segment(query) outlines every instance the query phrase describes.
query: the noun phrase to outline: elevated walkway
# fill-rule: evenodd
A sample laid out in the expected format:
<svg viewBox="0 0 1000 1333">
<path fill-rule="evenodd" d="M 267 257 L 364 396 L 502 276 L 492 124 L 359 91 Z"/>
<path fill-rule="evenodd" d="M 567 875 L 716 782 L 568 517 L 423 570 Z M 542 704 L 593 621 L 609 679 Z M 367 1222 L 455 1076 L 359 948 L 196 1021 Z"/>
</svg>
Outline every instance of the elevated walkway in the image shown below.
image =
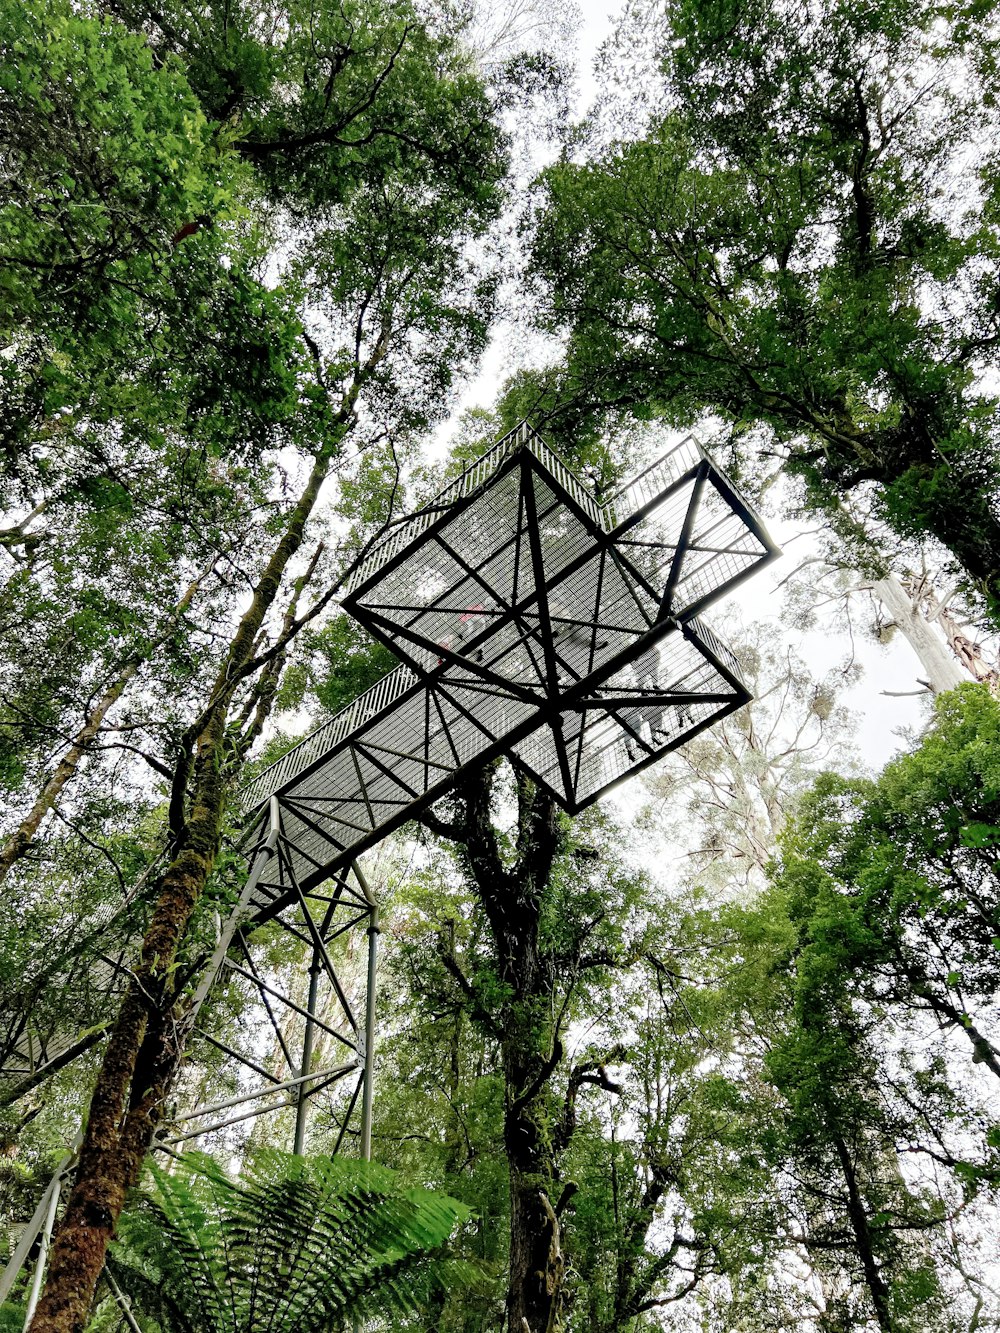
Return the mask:
<svg viewBox="0 0 1000 1333">
<path fill-rule="evenodd" d="M 270 797 L 279 800 L 281 832 L 277 850 L 257 887 L 256 911 L 267 916 L 300 892 L 307 892 L 457 785 L 462 773 L 501 754 L 510 754 L 572 814 L 750 699 L 735 659 L 699 616 L 704 607 L 731 590 L 777 554 L 758 516 L 696 441 L 688 437 L 602 505 L 524 422 L 425 506 L 377 544 L 350 574 L 343 607 L 404 660 L 400 666 L 248 784 L 242 794 L 250 847 L 267 836 Z"/>
<path fill-rule="evenodd" d="M 355 858 L 459 784 L 464 773 L 503 753 L 516 760 L 569 812 L 580 811 L 608 790 L 750 700 L 736 660 L 701 618 L 702 611 L 778 555 L 758 516 L 695 440 L 686 438 L 602 505 L 524 422 L 423 508 L 394 527 L 353 569 L 342 605 L 402 660 L 402 664 L 244 787 L 241 797 L 250 874 L 190 1002 L 185 1021 L 236 1073 L 231 1096 L 176 1113 L 157 1145 L 174 1150 L 274 1111 L 294 1112 L 294 1148 L 304 1150 L 307 1104 L 328 1089 L 341 1145 L 360 1097 L 360 1153 L 370 1156 L 378 906 Z M 9 1028 L 0 1082 L 31 1088 L 92 1046 L 97 1034 L 36 1031 L 24 1014 Z M 311 954 L 307 993 L 279 987 L 272 968 L 247 945 L 247 927 L 272 919 Z M 257 999 L 241 1012 L 240 1037 L 224 1039 L 200 1010 L 221 975 L 238 974 Z M 330 948 L 342 935 L 361 930 L 368 935 L 365 1008 L 353 1003 Z M 58 1170 L 0 1281 L 8 1290 L 37 1236 L 50 1230 L 68 1157 Z M 110 1011 L 125 959 L 87 953 L 88 982 L 106 991 Z M 264 1054 L 275 1041 L 280 1059 Z"/>
</svg>

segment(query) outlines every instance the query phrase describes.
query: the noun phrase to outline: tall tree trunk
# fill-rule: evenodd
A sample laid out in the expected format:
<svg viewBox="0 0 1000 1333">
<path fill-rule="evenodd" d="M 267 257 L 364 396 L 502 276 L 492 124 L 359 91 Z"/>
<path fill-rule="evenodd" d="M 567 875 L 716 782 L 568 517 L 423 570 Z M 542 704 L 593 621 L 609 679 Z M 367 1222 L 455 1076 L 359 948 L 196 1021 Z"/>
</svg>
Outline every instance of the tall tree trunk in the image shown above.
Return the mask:
<svg viewBox="0 0 1000 1333">
<path fill-rule="evenodd" d="M 833 1141 L 842 1169 L 848 1195 L 847 1211 L 855 1242 L 855 1249 L 862 1266 L 865 1282 L 871 1298 L 877 1322 L 882 1333 L 893 1333 L 889 1290 L 882 1276 L 875 1256 L 868 1216 L 858 1184 L 854 1164 L 846 1142 L 840 1134 L 833 1134 Z"/>
<path fill-rule="evenodd" d="M 510 1179 L 510 1251 L 506 1319 L 509 1333 L 552 1333 L 561 1306 L 564 1272 L 559 1223 L 549 1194 L 559 1179 L 553 1138 L 544 1125 L 543 1105 L 551 1076 L 561 1061 L 562 1051 L 551 1010 L 557 979 L 539 947 L 542 906 L 555 859 L 564 848 L 564 829 L 554 801 L 523 780 L 518 783 L 519 813 L 516 861 L 509 868 L 504 865 L 492 827 L 489 774 L 466 786 L 463 825 L 458 835 L 475 889 L 491 926 L 501 982 L 509 992 L 495 1023 L 505 1081 L 504 1139 Z"/>
<path fill-rule="evenodd" d="M 533 1113 L 539 1109 L 530 1102 L 522 1105 L 513 1090 L 545 1073 L 541 1060 L 526 1063 L 513 1048 L 514 1043 L 505 1043 L 504 1069 L 507 1092 L 504 1127 L 504 1137 L 510 1184 L 510 1243 L 508 1291 L 506 1309 L 508 1333 L 547 1333 L 555 1327 L 561 1304 L 564 1276 L 560 1226 L 549 1193 L 557 1176 L 552 1155 Z"/>
<path fill-rule="evenodd" d="M 557 1034 L 549 1032 L 550 1051 L 543 1050 L 554 982 L 539 955 L 540 902 L 537 893 L 521 893 L 516 930 L 509 933 L 502 975 L 513 994 L 504 1014 L 501 1047 L 505 1086 L 504 1141 L 509 1170 L 510 1210 L 510 1243 L 507 1315 L 508 1333 L 545 1333 L 554 1325 L 561 1301 L 563 1270 L 559 1226 L 549 1194 L 557 1177 L 551 1135 L 540 1122 L 546 1085 L 563 1055 Z"/>
<path fill-rule="evenodd" d="M 946 644 L 922 613 L 898 578 L 891 573 L 872 585 L 872 591 L 886 608 L 895 624 L 913 649 L 921 665 L 926 683 L 935 695 L 955 688 L 969 679 L 949 652 Z"/>
<path fill-rule="evenodd" d="M 226 777 L 223 767 L 227 713 L 244 668 L 253 660 L 254 647 L 265 618 L 277 596 L 286 567 L 302 543 L 304 529 L 330 465 L 336 440 L 316 458 L 306 485 L 239 624 L 194 737 L 190 789 L 190 804 L 180 829 L 174 858 L 161 878 L 154 913 L 142 947 L 140 961 L 127 990 L 93 1092 L 77 1173 L 66 1211 L 54 1239 L 47 1280 L 32 1323 L 30 1333 L 83 1333 L 105 1256 L 128 1190 L 136 1183 L 183 1052 L 175 1008 L 178 999 L 174 966 L 185 931 L 216 860 L 226 793 Z"/>
</svg>

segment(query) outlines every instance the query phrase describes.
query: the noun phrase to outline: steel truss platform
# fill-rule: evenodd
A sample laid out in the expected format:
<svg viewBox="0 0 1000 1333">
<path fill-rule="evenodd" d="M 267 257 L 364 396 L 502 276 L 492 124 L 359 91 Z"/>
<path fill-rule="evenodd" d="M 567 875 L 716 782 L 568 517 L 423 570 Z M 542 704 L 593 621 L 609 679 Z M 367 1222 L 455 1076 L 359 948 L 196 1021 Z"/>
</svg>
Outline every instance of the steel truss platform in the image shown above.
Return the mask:
<svg viewBox="0 0 1000 1333">
<path fill-rule="evenodd" d="M 361 1096 L 360 1151 L 370 1156 L 375 982 L 378 908 L 355 858 L 459 785 L 463 774 L 502 754 L 511 757 L 572 814 L 750 700 L 736 660 L 701 618 L 701 612 L 779 554 L 756 513 L 693 437 L 682 441 L 602 505 L 524 422 L 425 506 L 395 527 L 352 571 L 342 606 L 403 660 L 401 665 L 249 783 L 240 793 L 250 874 L 239 902 L 226 922 L 186 1017 L 193 1035 L 228 1061 L 232 1094 L 172 1115 L 156 1146 L 168 1151 L 278 1108 L 294 1109 L 294 1150 L 304 1149 L 307 1103 L 327 1089 L 340 1088 L 338 1149 Z M 8 1033 L 10 1064 L 0 1075 L 37 1082 L 89 1045 L 58 1031 L 41 1043 L 22 1026 Z M 268 921 L 307 947 L 311 961 L 304 996 L 254 952 L 253 930 Z M 204 1001 L 227 973 L 250 983 L 253 995 L 239 1047 L 223 1040 Z M 48 1237 L 71 1158 L 61 1164 L 0 1281 L 0 1292 L 8 1291 L 36 1236 Z M 339 938 L 362 928 L 367 934 L 363 1019 L 332 956 Z M 109 993 L 125 963 L 104 957 Z M 33 1291 L 45 1263 L 44 1243 Z"/>
<path fill-rule="evenodd" d="M 572 814 L 750 700 L 736 660 L 699 616 L 704 609 L 778 555 L 758 516 L 695 440 L 688 437 L 601 506 L 524 422 L 419 512 L 398 526 L 352 571 L 342 606 L 405 662 L 248 784 L 242 794 L 249 849 L 266 837 L 270 798 L 279 802 L 281 830 L 275 854 L 255 890 L 257 913 L 278 912 L 455 787 L 463 773 L 507 753 Z"/>
</svg>

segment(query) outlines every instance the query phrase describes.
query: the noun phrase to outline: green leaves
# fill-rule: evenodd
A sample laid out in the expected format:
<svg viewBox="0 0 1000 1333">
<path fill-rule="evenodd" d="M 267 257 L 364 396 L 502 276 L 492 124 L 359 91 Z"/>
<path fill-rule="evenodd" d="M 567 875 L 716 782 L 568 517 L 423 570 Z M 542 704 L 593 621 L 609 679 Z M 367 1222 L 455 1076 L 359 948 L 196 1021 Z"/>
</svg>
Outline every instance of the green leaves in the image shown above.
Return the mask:
<svg viewBox="0 0 1000 1333">
<path fill-rule="evenodd" d="M 51 327 L 74 318 L 95 337 L 107 338 L 103 325 L 135 307 L 135 290 L 158 282 L 156 256 L 168 256 L 179 229 L 201 217 L 223 221 L 241 168 L 238 158 L 215 151 L 210 127 L 176 60 L 157 64 L 145 39 L 113 21 L 101 21 L 60 0 L 30 0 L 24 3 L 0 4 L 0 43 L 7 54 L 0 73 L 0 144 L 7 181 L 7 202 L 0 209 L 0 282 L 8 340 L 16 331 L 16 318 L 26 315 Z"/>
<path fill-rule="evenodd" d="M 155 1317 L 163 1329 L 199 1333 L 300 1333 L 338 1328 L 345 1315 L 391 1311 L 414 1313 L 427 1293 L 443 1284 L 466 1284 L 475 1276 L 471 1266 L 448 1258 L 441 1250 L 457 1227 L 469 1218 L 469 1209 L 445 1195 L 401 1186 L 392 1171 L 352 1159 L 304 1159 L 269 1149 L 259 1151 L 237 1182 L 229 1178 L 211 1157 L 190 1153 L 170 1174 L 151 1164 L 152 1185 L 123 1216 L 109 1262 L 114 1275 L 140 1312 Z"/>
<path fill-rule="evenodd" d="M 997 348 L 994 290 L 1000 246 L 995 220 L 971 207 L 962 182 L 972 174 L 989 198 L 997 171 L 984 147 L 980 45 L 995 52 L 995 25 L 933 4 L 852 6 L 829 0 L 808 15 L 782 0 L 669 3 L 658 52 L 669 116 L 637 127 L 635 137 L 565 160 L 543 174 L 529 231 L 544 327 L 567 337 L 567 394 L 594 412 L 656 414 L 685 427 L 707 412 L 730 421 L 748 462 L 771 470 L 774 458 L 803 481 L 811 505 L 835 512 L 838 499 L 873 482 L 878 517 L 906 539 L 932 534 L 948 548 L 996 614 L 1000 568 L 991 554 L 1000 546 L 995 482 L 998 441 L 991 374 Z"/>
</svg>

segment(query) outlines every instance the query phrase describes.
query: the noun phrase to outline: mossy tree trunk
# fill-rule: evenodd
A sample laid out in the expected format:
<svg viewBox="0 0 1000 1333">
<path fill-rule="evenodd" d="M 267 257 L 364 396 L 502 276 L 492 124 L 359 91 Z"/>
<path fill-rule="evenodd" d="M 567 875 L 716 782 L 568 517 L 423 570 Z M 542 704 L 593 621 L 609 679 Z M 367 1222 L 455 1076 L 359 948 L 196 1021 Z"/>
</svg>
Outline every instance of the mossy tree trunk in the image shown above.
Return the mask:
<svg viewBox="0 0 1000 1333">
<path fill-rule="evenodd" d="M 509 1333 L 546 1333 L 558 1326 L 565 1276 L 559 1209 L 562 1188 L 559 1162 L 567 1140 L 557 1129 L 563 1102 L 555 1098 L 552 1080 L 563 1060 L 560 1026 L 566 1006 L 558 1002 L 565 991 L 564 965 L 545 950 L 543 916 L 553 871 L 568 848 L 567 823 L 551 798 L 522 777 L 517 781 L 518 825 L 514 856 L 504 855 L 492 819 L 493 770 L 487 770 L 464 785 L 453 823 L 431 815 L 426 822 L 434 832 L 457 843 L 472 886 L 490 924 L 501 1002 L 487 1009 L 444 935 L 439 942 L 443 962 L 465 993 L 471 1017 L 489 1031 L 498 1044 L 505 1086 L 504 1147 L 509 1170 L 510 1246 L 506 1322 Z"/>
</svg>

